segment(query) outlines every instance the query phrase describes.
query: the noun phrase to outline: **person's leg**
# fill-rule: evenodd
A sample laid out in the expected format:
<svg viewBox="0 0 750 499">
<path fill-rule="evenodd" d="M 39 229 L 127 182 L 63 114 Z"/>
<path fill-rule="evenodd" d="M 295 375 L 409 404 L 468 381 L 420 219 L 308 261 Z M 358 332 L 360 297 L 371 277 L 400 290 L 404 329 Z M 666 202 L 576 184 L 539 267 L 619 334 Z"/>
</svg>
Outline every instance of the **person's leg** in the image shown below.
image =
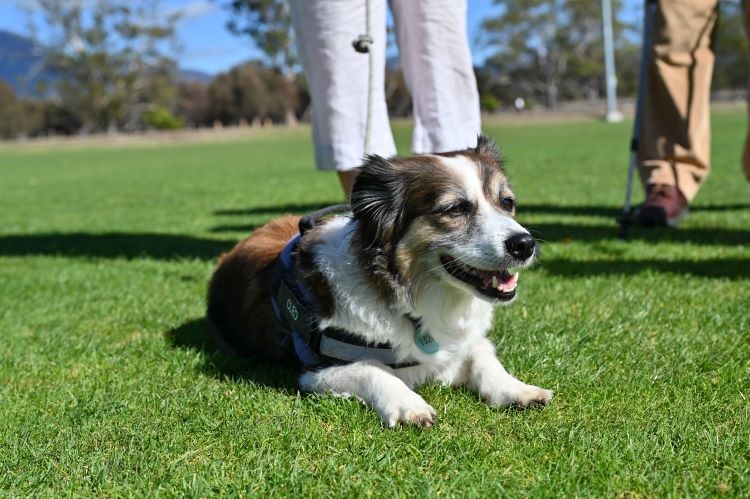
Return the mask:
<svg viewBox="0 0 750 499">
<path fill-rule="evenodd" d="M 349 198 L 351 194 L 356 176 L 358 170 L 340 170 L 337 172 L 339 179 L 340 183 L 346 197 Z"/>
<path fill-rule="evenodd" d="M 748 120 L 749 118 L 748 128 L 742 160 L 743 170 L 748 181 L 750 181 L 750 87 L 749 85 L 748 90 L 747 107 L 748 105 Z M 749 45 L 750 43 L 750 0 L 742 0 L 744 25 Z"/>
<path fill-rule="evenodd" d="M 371 151 L 364 151 L 367 121 L 369 69 L 368 55 L 355 52 L 351 43 L 360 35 L 366 32 L 366 2 L 352 2 L 348 0 L 290 0 L 290 6 L 295 28 L 299 55 L 305 72 L 311 97 L 313 138 L 315 149 L 315 161 L 318 169 L 339 171 L 339 177 L 347 196 L 355 174 L 350 170 L 359 167 L 366 152 L 388 157 L 395 154 L 396 150 L 388 119 L 384 87 L 386 32 L 386 0 L 370 0 L 370 23 L 374 42 L 370 49 L 374 59 Z"/>
<path fill-rule="evenodd" d="M 653 52 L 649 72 L 639 153 L 639 172 L 648 196 L 645 208 L 655 200 L 650 195 L 663 186 L 670 188 L 681 197 L 681 203 L 690 203 L 710 171 L 710 130 L 709 109 L 710 87 L 714 61 L 712 42 L 714 28 L 716 23 L 718 0 L 659 0 L 655 19 Z M 645 214 L 643 209 L 638 218 Z"/>
<path fill-rule="evenodd" d="M 478 92 L 468 41 L 467 28 L 467 0 L 391 0 L 402 64 L 406 81 L 412 95 L 415 125 L 412 148 L 415 153 L 445 152 L 474 146 L 481 129 L 481 121 Z"/>
</svg>

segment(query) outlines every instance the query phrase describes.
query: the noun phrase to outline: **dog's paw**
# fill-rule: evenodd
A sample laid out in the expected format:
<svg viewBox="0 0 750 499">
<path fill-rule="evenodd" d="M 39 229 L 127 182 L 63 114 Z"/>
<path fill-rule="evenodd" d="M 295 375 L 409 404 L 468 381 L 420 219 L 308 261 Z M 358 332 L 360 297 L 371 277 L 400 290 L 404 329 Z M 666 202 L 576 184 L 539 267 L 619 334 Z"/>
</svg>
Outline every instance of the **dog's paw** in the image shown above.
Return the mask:
<svg viewBox="0 0 750 499">
<path fill-rule="evenodd" d="M 525 385 L 524 389 L 515 396 L 510 406 L 517 409 L 523 409 L 531 407 L 542 407 L 547 405 L 553 398 L 553 391 L 530 385 Z"/>
<path fill-rule="evenodd" d="M 531 407 L 542 407 L 547 405 L 553 398 L 553 392 L 536 386 L 520 383 L 515 386 L 499 390 L 488 394 L 483 395 L 489 405 L 503 407 L 510 407 L 518 409 L 523 409 Z"/>
<path fill-rule="evenodd" d="M 378 411 L 384 424 L 389 428 L 393 428 L 399 425 L 414 425 L 419 427 L 428 428 L 432 427 L 435 423 L 436 419 L 436 411 L 417 394 L 413 394 L 413 397 L 404 397 L 409 400 L 390 401 L 383 409 Z"/>
</svg>

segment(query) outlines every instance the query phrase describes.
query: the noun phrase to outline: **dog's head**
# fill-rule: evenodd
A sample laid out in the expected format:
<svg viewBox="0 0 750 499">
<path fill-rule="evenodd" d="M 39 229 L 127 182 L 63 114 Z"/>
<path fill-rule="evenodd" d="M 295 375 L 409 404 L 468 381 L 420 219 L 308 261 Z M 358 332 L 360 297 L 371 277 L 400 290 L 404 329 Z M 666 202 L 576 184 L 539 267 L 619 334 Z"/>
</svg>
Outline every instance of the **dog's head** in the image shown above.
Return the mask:
<svg viewBox="0 0 750 499">
<path fill-rule="evenodd" d="M 351 199 L 354 216 L 358 222 L 365 263 L 374 276 L 391 276 L 394 281 L 410 287 L 430 282 L 462 291 L 492 302 L 509 302 L 514 298 L 518 275 L 512 269 L 530 265 L 536 253 L 536 244 L 530 233 L 514 220 L 516 201 L 508 183 L 497 147 L 491 139 L 480 135 L 476 148 L 441 154 L 386 159 L 376 156 L 368 156 L 355 181 Z"/>
</svg>

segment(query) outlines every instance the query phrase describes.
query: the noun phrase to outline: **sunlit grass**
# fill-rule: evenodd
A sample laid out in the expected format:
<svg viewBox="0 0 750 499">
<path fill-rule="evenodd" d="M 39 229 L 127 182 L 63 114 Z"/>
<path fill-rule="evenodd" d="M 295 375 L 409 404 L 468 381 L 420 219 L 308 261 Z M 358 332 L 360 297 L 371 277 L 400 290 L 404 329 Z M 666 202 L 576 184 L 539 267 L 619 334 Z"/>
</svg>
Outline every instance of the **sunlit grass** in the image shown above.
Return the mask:
<svg viewBox="0 0 750 499">
<path fill-rule="evenodd" d="M 713 172 L 695 203 L 693 214 L 679 230 L 634 230 L 631 243 L 618 240 L 614 221 L 622 202 L 630 124 L 611 125 L 589 122 L 487 126 L 506 152 L 508 170 L 519 199 L 519 217 L 544 243 L 542 261 L 521 276 L 519 301 L 498 311 L 492 336 L 507 367 L 521 378 L 557 392 L 549 408 L 524 412 L 489 409 L 468 391 L 429 385 L 419 391 L 439 413 L 434 429 L 384 430 L 375 414 L 354 401 L 298 394 L 293 369 L 230 359 L 215 352 L 204 336 L 204 295 L 215 257 L 255 227 L 284 212 L 303 212 L 341 200 L 334 176 L 315 172 L 306 130 L 280 130 L 241 142 L 52 150 L 0 148 L 0 488 L 10 494 L 113 496 L 154 494 L 204 496 L 336 495 L 567 496 L 746 496 L 750 491 L 750 190 L 737 166 L 746 120 L 740 113 L 714 116 Z M 408 129 L 399 124 L 396 137 L 404 153 L 409 143 Z"/>
</svg>

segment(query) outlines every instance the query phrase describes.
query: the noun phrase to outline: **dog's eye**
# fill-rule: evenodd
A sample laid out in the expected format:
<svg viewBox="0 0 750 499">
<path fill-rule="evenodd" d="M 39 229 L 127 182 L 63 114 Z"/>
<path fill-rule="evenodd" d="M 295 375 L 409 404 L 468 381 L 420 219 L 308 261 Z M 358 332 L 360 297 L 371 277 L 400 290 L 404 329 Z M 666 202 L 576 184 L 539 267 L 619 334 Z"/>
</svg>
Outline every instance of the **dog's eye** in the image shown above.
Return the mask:
<svg viewBox="0 0 750 499">
<path fill-rule="evenodd" d="M 472 209 L 471 203 L 466 201 L 462 202 L 459 202 L 444 208 L 441 211 L 442 214 L 454 217 L 464 216 L 470 213 Z"/>
<path fill-rule="evenodd" d="M 500 202 L 500 204 L 501 208 L 505 211 L 511 212 L 515 209 L 516 203 L 515 205 L 515 200 L 511 197 L 503 197 Z"/>
</svg>

